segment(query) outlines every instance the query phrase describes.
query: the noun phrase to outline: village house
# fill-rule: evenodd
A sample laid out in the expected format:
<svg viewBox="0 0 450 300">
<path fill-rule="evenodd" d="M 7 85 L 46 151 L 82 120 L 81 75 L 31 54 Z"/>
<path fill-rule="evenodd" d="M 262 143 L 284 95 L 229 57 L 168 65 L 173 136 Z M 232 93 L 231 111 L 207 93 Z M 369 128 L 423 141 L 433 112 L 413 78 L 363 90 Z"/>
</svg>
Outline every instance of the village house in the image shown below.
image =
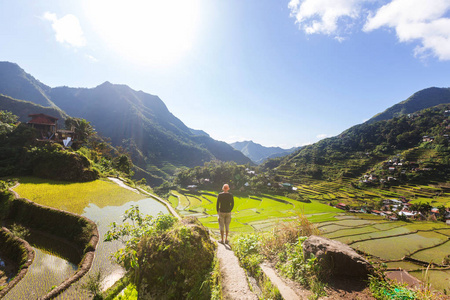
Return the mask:
<svg viewBox="0 0 450 300">
<path fill-rule="evenodd" d="M 336 208 L 344 210 L 348 210 L 348 208 L 346 204 L 342 203 L 338 203 L 335 207 Z"/>
<path fill-rule="evenodd" d="M 423 135 L 422 141 L 425 142 L 432 142 L 434 141 L 434 137 L 424 136 Z"/>
<path fill-rule="evenodd" d="M 196 192 L 197 190 L 197 185 L 189 185 L 188 184 L 187 189 L 192 192 Z"/>
<path fill-rule="evenodd" d="M 32 119 L 26 123 L 26 124 L 37 131 L 38 135 L 37 141 L 42 142 L 54 142 L 62 144 L 65 147 L 70 147 L 74 143 L 80 143 L 80 141 L 76 141 L 76 133 L 72 130 L 66 130 L 58 129 L 58 118 L 50 116 L 45 114 L 40 113 L 38 114 L 31 114 L 27 115 Z"/>
<path fill-rule="evenodd" d="M 413 218 L 416 214 L 411 212 L 405 211 L 401 211 L 397 214 L 403 216 L 404 216 L 408 218 Z"/>
<path fill-rule="evenodd" d="M 38 132 L 39 136 L 39 138 L 48 140 L 53 138 L 56 134 L 57 130 L 57 124 L 58 118 L 53 117 L 45 114 L 39 113 L 41 114 L 31 114 L 27 115 L 32 119 L 26 123 L 33 128 Z"/>
</svg>

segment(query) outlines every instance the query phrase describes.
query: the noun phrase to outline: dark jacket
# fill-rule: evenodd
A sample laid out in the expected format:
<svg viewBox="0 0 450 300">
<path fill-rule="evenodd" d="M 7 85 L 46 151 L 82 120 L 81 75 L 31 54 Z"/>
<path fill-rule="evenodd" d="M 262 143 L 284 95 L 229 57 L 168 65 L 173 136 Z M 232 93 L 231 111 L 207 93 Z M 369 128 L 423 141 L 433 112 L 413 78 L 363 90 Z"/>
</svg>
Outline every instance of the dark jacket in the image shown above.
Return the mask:
<svg viewBox="0 0 450 300">
<path fill-rule="evenodd" d="M 231 212 L 234 206 L 234 199 L 232 194 L 231 193 L 227 193 L 223 192 L 219 194 L 217 199 L 216 208 L 217 212 L 222 212 L 227 213 Z"/>
</svg>

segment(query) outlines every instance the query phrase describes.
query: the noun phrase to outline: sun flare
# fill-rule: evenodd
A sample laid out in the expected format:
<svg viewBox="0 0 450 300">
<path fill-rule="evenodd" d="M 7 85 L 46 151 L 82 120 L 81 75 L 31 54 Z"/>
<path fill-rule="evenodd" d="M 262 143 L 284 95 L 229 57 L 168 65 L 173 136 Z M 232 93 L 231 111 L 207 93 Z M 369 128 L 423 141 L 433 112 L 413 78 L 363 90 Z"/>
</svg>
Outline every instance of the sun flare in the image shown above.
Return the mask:
<svg viewBox="0 0 450 300">
<path fill-rule="evenodd" d="M 198 0 L 188 1 L 178 0 L 164 1 L 152 0 L 148 1 L 132 0 L 123 1 L 119 0 L 96 0 L 84 2 L 85 12 L 97 33 L 107 44 L 121 55 L 135 63 L 164 66 L 177 61 L 192 47 L 196 34 L 200 16 Z"/>
</svg>

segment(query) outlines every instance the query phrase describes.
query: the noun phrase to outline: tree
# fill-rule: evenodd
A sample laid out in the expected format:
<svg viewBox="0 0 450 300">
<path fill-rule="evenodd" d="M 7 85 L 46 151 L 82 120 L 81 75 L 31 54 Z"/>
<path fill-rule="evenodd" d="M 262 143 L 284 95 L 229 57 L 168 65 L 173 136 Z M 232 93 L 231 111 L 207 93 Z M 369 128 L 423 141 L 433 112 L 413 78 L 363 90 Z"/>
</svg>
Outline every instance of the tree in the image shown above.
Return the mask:
<svg viewBox="0 0 450 300">
<path fill-rule="evenodd" d="M 128 156 L 124 154 L 117 158 L 116 169 L 128 175 L 131 175 L 132 169 L 133 164 L 132 164 L 131 160 Z"/>
<path fill-rule="evenodd" d="M 95 131 L 93 127 L 89 122 L 84 119 L 78 118 L 74 118 L 70 117 L 65 120 L 65 125 L 66 129 L 75 131 L 76 136 L 77 135 L 78 139 L 84 143 L 86 143 L 91 136 L 95 134 Z"/>
<path fill-rule="evenodd" d="M 18 118 L 19 117 L 15 115 L 10 112 L 0 110 L 0 135 L 3 135 L 9 133 L 13 131 L 15 127 L 15 123 L 17 122 Z"/>
</svg>

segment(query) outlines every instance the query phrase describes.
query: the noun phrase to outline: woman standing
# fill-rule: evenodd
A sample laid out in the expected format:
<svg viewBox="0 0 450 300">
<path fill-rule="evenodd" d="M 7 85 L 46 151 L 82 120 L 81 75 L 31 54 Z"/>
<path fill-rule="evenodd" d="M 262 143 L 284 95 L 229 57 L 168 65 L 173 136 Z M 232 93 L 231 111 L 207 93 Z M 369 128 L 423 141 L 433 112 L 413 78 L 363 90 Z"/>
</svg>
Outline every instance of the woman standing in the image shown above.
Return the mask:
<svg viewBox="0 0 450 300">
<path fill-rule="evenodd" d="M 218 214 L 218 218 L 219 226 L 221 237 L 221 243 L 224 244 L 224 230 L 225 232 L 225 243 L 228 244 L 229 227 L 231 220 L 231 212 L 234 206 L 234 201 L 233 194 L 229 193 L 229 189 L 230 189 L 228 184 L 224 184 L 222 188 L 223 192 L 219 194 L 217 199 L 216 208 Z"/>
</svg>

